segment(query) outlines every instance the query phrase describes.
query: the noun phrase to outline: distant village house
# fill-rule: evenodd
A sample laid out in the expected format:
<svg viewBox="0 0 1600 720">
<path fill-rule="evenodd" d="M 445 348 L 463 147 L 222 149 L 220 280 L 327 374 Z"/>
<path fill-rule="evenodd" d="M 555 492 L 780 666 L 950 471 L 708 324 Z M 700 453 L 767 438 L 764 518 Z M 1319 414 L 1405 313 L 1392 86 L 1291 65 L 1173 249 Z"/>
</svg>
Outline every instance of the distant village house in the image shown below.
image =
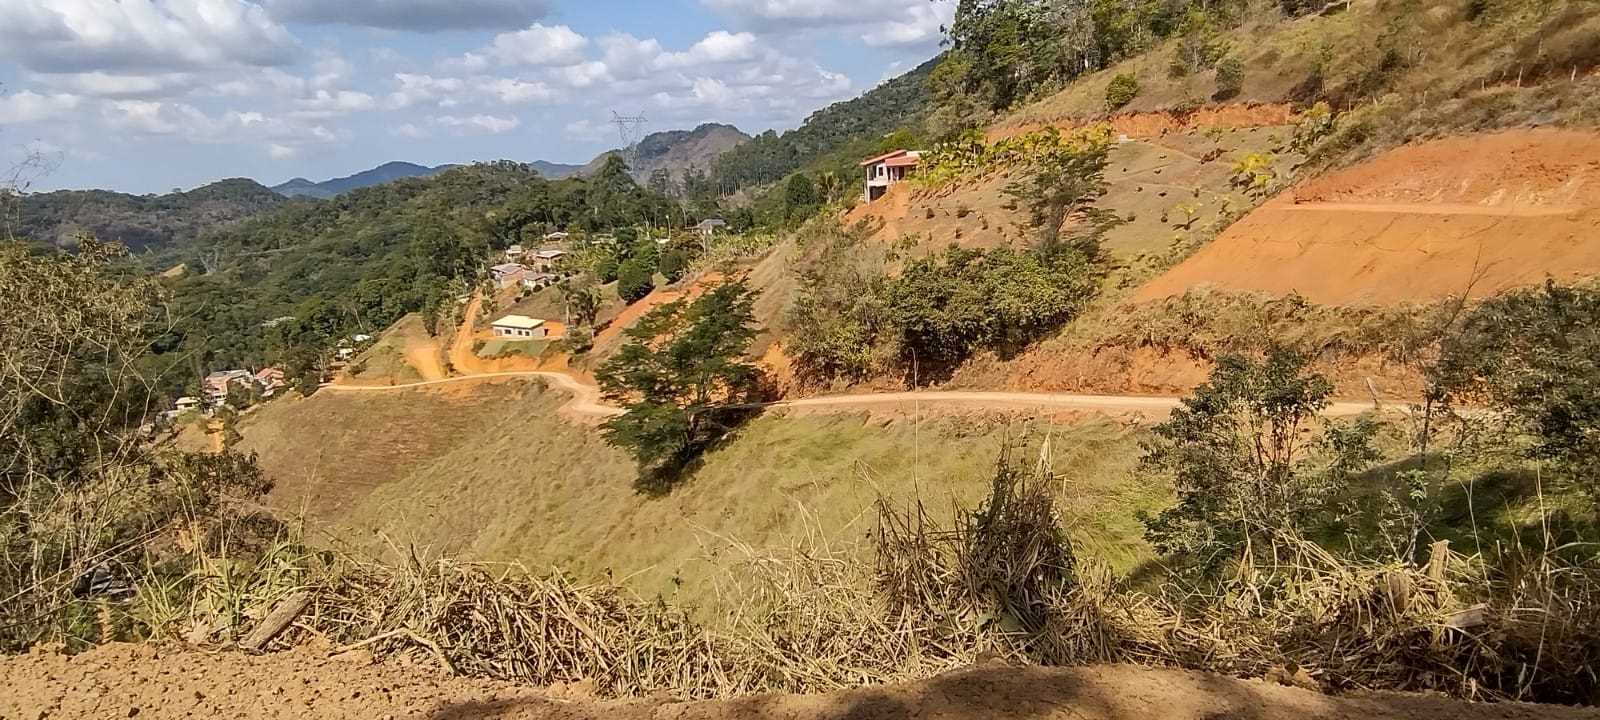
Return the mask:
<svg viewBox="0 0 1600 720">
<path fill-rule="evenodd" d="M 725 231 L 727 224 L 723 219 L 717 218 L 709 218 L 702 221 L 696 225 L 696 229 L 704 239 L 708 240 L 714 237 L 717 231 L 721 230 Z"/>
<path fill-rule="evenodd" d="M 517 262 L 524 254 L 524 248 L 519 244 L 513 244 L 506 249 L 504 253 L 506 259 L 510 262 Z"/>
<path fill-rule="evenodd" d="M 503 289 L 518 284 L 529 270 L 524 265 L 517 263 L 505 263 L 490 267 L 490 274 L 495 284 L 497 289 Z"/>
<path fill-rule="evenodd" d="M 555 274 L 534 272 L 524 275 L 521 281 L 522 287 L 527 290 L 536 291 L 553 285 L 559 278 Z"/>
<path fill-rule="evenodd" d="M 549 331 L 543 320 L 520 315 L 509 315 L 496 320 L 492 324 L 493 335 L 499 338 L 532 339 L 547 337 Z"/>
<path fill-rule="evenodd" d="M 554 269 L 557 263 L 567 255 L 565 251 L 557 249 L 544 249 L 533 254 L 531 262 L 532 266 L 537 270 L 541 272 L 548 272 Z"/>
<path fill-rule="evenodd" d="M 901 182 L 914 173 L 920 158 L 920 151 L 904 150 L 896 150 L 861 162 L 860 166 L 864 168 L 866 181 L 865 200 L 871 202 L 886 193 L 890 187 Z"/>
</svg>

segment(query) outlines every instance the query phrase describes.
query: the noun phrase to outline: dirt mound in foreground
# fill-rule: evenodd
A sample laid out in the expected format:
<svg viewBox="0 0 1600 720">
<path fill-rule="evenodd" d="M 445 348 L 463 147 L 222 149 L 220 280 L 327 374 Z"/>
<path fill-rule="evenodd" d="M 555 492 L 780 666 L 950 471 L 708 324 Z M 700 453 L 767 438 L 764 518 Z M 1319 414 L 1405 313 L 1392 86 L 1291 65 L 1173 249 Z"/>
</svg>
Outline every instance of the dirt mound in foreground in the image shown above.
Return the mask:
<svg viewBox="0 0 1600 720">
<path fill-rule="evenodd" d="M 1302 185 L 1255 210 L 1197 253 L 1142 288 L 1133 299 L 1143 301 L 1178 295 L 1193 287 L 1207 286 L 1282 296 L 1294 292 L 1320 304 L 1386 304 L 1430 300 L 1466 292 L 1479 297 L 1552 278 L 1568 281 L 1600 275 L 1600 134 L 1557 131 L 1516 131 L 1443 140 L 1397 149 L 1373 161 Z"/>
<path fill-rule="evenodd" d="M 537 689 L 500 682 L 443 676 L 425 656 L 412 665 L 374 664 L 360 651 L 335 657 L 310 649 L 256 656 L 227 652 L 214 654 L 187 648 L 116 644 L 71 657 L 43 651 L 6 659 L 0 666 L 0 718 L 345 718 L 372 720 L 381 718 L 566 720 L 612 718 L 620 720 L 848 719 L 857 720 L 991 718 L 1006 720 L 1170 720 L 1236 718 L 1255 720 L 1409 719 L 1512 720 L 1560 720 L 1600 717 L 1595 710 L 1518 704 L 1476 705 L 1432 697 L 1386 694 L 1331 697 L 1298 688 L 1198 673 L 1124 666 L 1048 669 L 992 663 L 910 684 L 866 688 L 812 696 L 757 696 L 721 701 L 675 702 L 663 699 L 603 703 L 590 697 L 582 686 Z"/>
</svg>

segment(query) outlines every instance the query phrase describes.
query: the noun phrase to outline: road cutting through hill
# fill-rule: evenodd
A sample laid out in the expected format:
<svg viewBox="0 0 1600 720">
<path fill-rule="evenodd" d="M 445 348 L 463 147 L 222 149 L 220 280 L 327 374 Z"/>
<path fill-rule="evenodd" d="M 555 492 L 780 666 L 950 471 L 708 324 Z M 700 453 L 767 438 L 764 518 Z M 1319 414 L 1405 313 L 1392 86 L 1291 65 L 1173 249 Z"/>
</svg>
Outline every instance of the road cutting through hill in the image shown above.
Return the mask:
<svg viewBox="0 0 1600 720">
<path fill-rule="evenodd" d="M 1037 393 L 994 391 L 906 391 L 819 396 L 755 404 L 751 407 L 810 409 L 852 409 L 889 405 L 914 405 L 921 404 L 970 406 L 1003 410 L 1039 409 L 1164 414 L 1181 405 L 1182 398 L 1154 396 L 1093 395 L 1068 393 Z M 410 390 L 452 383 L 471 382 L 505 378 L 531 378 L 547 380 L 575 397 L 562 409 L 580 417 L 604 418 L 622 414 L 622 408 L 605 404 L 598 388 L 563 373 L 544 371 L 521 371 L 467 375 L 445 379 L 384 386 L 323 385 L 323 390 L 342 392 L 389 392 Z M 1329 416 L 1351 416 L 1374 410 L 1404 408 L 1400 405 L 1378 405 L 1372 402 L 1334 402 L 1322 414 Z"/>
</svg>

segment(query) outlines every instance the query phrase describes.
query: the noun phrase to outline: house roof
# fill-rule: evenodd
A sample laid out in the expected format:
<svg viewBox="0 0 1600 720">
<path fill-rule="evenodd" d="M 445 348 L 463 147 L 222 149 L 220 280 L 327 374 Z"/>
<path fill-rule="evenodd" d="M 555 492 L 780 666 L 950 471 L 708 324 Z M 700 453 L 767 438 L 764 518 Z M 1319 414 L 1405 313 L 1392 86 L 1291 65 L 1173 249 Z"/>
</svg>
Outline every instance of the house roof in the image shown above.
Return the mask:
<svg viewBox="0 0 1600 720">
<path fill-rule="evenodd" d="M 569 237 L 568 233 L 560 231 L 556 231 L 547 234 L 543 237 L 547 239 L 556 239 Z"/>
<path fill-rule="evenodd" d="M 521 315 L 508 315 L 494 321 L 492 325 L 496 327 L 503 327 L 517 329 L 525 329 L 530 330 L 541 326 L 545 320 L 528 317 Z"/>
<path fill-rule="evenodd" d="M 564 256 L 567 252 L 557 249 L 547 249 L 545 250 L 541 250 L 535 253 L 535 257 L 542 259 L 552 259 Z"/>
<path fill-rule="evenodd" d="M 519 244 L 511 244 L 505 251 L 509 254 L 520 254 L 524 251 L 523 247 Z"/>
<path fill-rule="evenodd" d="M 888 159 L 883 163 L 888 167 L 913 167 L 919 164 L 919 157 L 911 152 L 906 154 L 897 156 Z"/>
<path fill-rule="evenodd" d="M 526 269 L 523 265 L 516 263 L 503 263 L 490 268 L 493 273 L 504 275 L 512 274 L 525 271 Z"/>
<path fill-rule="evenodd" d="M 708 218 L 699 223 L 695 226 L 702 229 L 716 227 L 724 227 L 727 225 L 726 221 L 719 218 Z"/>
<path fill-rule="evenodd" d="M 910 153 L 910 151 L 902 149 L 898 149 L 887 153 L 864 160 L 859 163 L 860 166 L 867 166 L 876 164 L 903 155 Z"/>
</svg>

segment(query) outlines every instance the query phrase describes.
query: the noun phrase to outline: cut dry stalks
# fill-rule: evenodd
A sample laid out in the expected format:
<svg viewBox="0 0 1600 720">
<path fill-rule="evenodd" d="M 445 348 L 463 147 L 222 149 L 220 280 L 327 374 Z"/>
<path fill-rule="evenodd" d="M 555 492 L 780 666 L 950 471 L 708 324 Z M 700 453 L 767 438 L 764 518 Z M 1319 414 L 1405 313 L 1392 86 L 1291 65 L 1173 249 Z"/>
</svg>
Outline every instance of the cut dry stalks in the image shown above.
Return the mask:
<svg viewBox="0 0 1600 720">
<path fill-rule="evenodd" d="M 1588 702 L 1599 685 L 1591 669 L 1600 664 L 1600 572 L 1559 560 L 1571 548 L 1488 563 L 1438 547 L 1427 565 L 1348 561 L 1308 541 L 1282 540 L 1267 561 L 1243 563 L 1226 579 L 1200 589 L 1171 582 L 1154 591 L 1128 588 L 1101 563 L 1077 560 L 1055 513 L 1046 470 L 1021 471 L 1002 461 L 989 500 L 947 528 L 939 528 L 919 500 L 904 508 L 880 500 L 873 552 L 832 548 L 816 536 L 783 553 L 765 553 L 737 543 L 721 587 L 727 614 L 718 623 L 701 623 L 685 609 L 638 599 L 618 586 L 582 584 L 560 575 L 537 576 L 519 567 L 417 561 L 386 565 L 327 553 L 290 562 L 275 552 L 252 576 L 270 583 L 192 578 L 191 625 L 219 628 L 210 641 L 241 637 L 262 606 L 309 587 L 316 600 L 277 646 L 318 638 L 335 646 L 361 645 L 379 657 L 407 652 L 454 672 L 540 684 L 584 683 L 610 698 L 665 693 L 684 698 L 724 697 L 759 692 L 813 692 L 926 677 L 989 657 L 1056 665 L 1126 662 L 1257 676 L 1286 670 L 1332 691 L 1355 688 L 1439 691 L 1466 698 Z M 219 599 L 225 586 L 251 602 Z M 210 563 L 237 575 L 241 565 Z"/>
</svg>

